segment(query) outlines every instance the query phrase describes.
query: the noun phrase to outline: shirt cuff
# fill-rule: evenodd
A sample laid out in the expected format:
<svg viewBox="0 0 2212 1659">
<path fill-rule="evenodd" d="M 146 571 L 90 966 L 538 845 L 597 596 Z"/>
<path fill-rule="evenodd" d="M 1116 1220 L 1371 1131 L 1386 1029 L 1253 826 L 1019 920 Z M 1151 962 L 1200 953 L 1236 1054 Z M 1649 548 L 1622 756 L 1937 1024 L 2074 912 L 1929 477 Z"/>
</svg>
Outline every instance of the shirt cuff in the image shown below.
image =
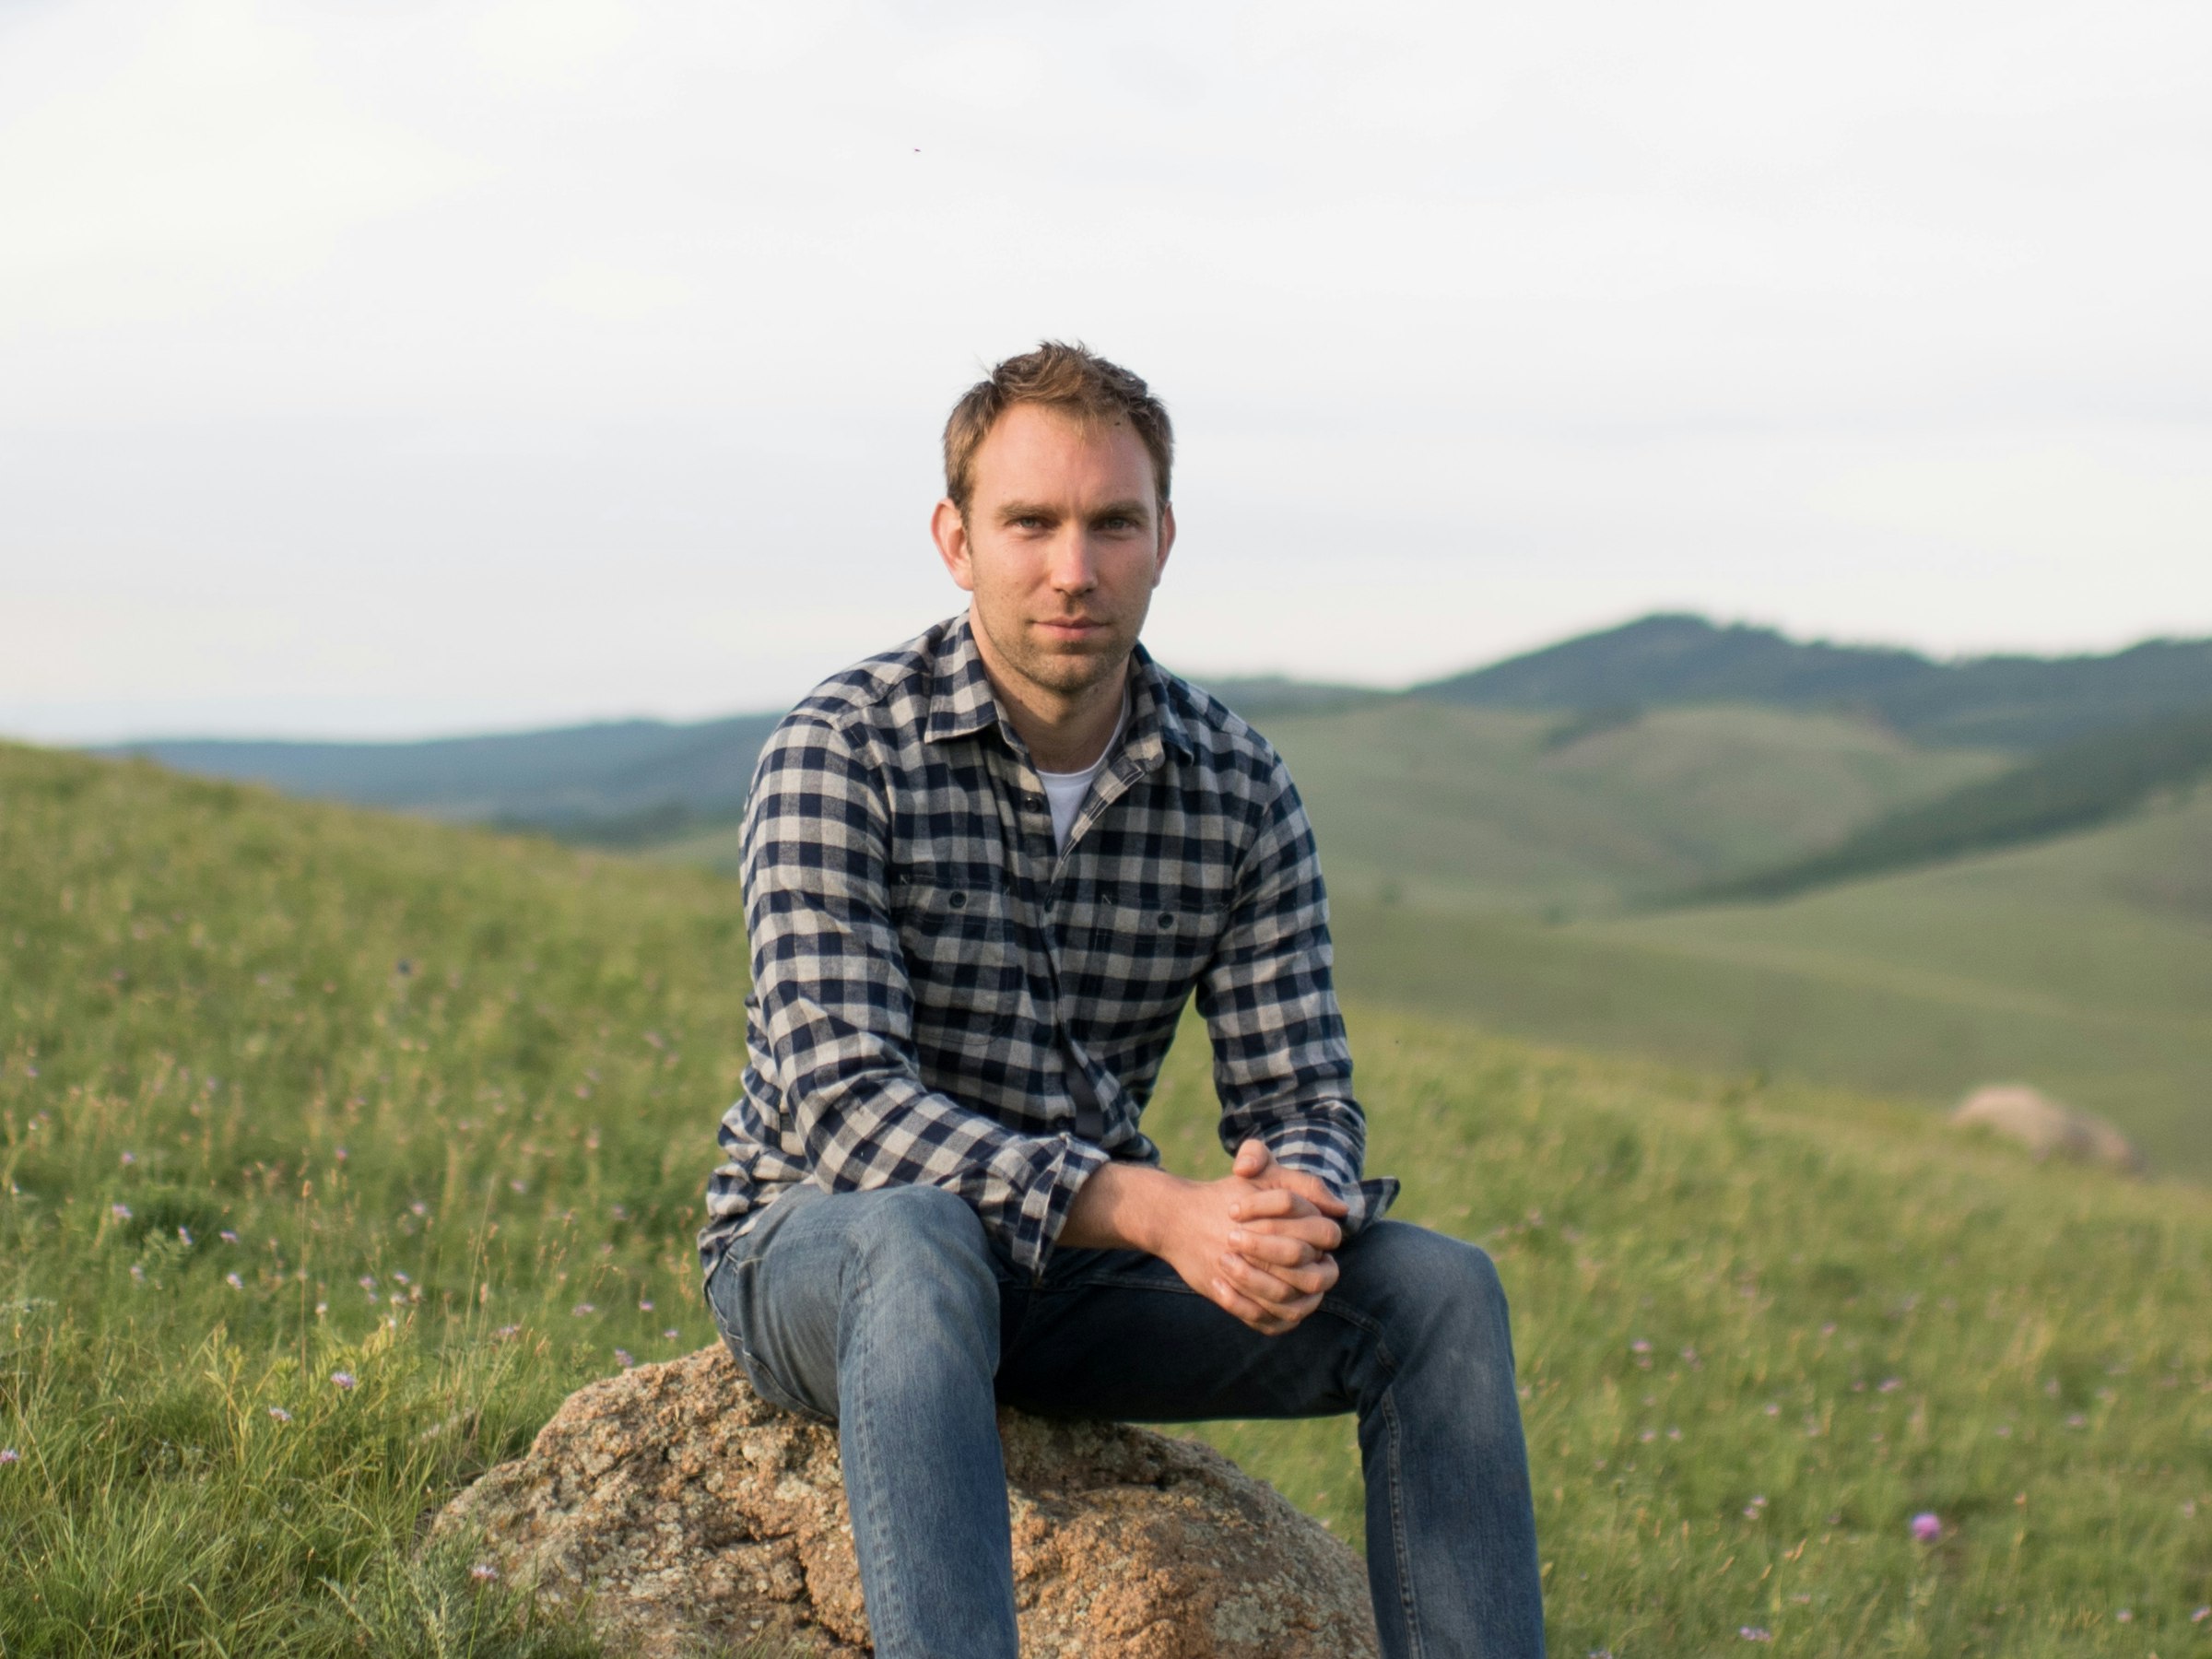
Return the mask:
<svg viewBox="0 0 2212 1659">
<path fill-rule="evenodd" d="M 1089 1176 L 1111 1160 L 1110 1155 L 1096 1145 L 1062 1134 L 1056 1152 L 1043 1169 L 1026 1172 L 1029 1179 L 1006 1236 L 1007 1246 L 1016 1265 L 1033 1278 L 1040 1280 L 1078 1192 Z"/>
</svg>

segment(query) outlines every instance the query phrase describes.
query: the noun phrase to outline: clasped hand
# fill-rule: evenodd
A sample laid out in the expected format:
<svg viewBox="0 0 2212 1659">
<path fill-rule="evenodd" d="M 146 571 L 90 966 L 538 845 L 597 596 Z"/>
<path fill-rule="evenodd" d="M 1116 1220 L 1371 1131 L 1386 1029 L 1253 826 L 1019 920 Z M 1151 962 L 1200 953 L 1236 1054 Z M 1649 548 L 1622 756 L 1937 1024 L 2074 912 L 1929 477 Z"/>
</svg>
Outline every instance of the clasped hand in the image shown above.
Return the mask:
<svg viewBox="0 0 2212 1659">
<path fill-rule="evenodd" d="M 1167 1260 L 1187 1285 L 1254 1329 L 1270 1335 L 1290 1330 L 1317 1306 L 1337 1279 L 1336 1251 L 1348 1207 L 1318 1177 L 1284 1167 L 1259 1140 L 1247 1140 L 1239 1147 L 1230 1175 L 1212 1182 L 1191 1181 L 1145 1164 L 1111 1162 L 1093 1171 L 1077 1193 L 1059 1241 L 1077 1248 L 1135 1248 Z"/>
<path fill-rule="evenodd" d="M 1288 1331 L 1317 1307 L 1339 1277 L 1334 1253 L 1341 1242 L 1346 1206 L 1317 1176 L 1283 1167 L 1262 1142 L 1249 1139 L 1240 1147 L 1230 1175 L 1214 1182 L 1191 1183 L 1159 1253 L 1187 1283 L 1256 1331 L 1272 1335 Z"/>
</svg>

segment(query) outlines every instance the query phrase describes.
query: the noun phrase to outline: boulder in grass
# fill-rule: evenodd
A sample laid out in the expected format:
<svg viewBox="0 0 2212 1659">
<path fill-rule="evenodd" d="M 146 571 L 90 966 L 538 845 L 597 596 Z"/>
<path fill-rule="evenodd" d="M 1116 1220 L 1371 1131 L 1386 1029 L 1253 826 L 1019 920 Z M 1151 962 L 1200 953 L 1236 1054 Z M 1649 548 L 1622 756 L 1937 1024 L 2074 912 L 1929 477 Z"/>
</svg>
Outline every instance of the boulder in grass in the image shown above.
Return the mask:
<svg viewBox="0 0 2212 1659">
<path fill-rule="evenodd" d="M 433 1532 L 474 1531 L 504 1578 L 528 1584 L 542 1602 L 582 1606 L 614 1650 L 656 1659 L 764 1638 L 821 1659 L 856 1659 L 870 1650 L 833 1432 L 760 1401 L 721 1347 L 595 1382 L 571 1396 L 523 1458 L 491 1470 L 439 1514 Z M 1364 1567 L 1338 1539 L 1209 1447 L 1121 1425 L 1053 1422 L 1006 1410 L 999 1419 L 1008 1475 L 1022 1651 L 1032 1659 L 1362 1659 L 1377 1651 Z"/>
<path fill-rule="evenodd" d="M 2056 1156 L 2131 1174 L 2141 1174 L 2146 1165 L 2139 1150 L 2115 1127 L 2094 1116 L 2068 1107 L 2030 1087 L 2018 1085 L 1986 1086 L 1973 1091 L 1954 1109 L 1950 1121 L 1962 1127 L 1982 1127 L 2029 1147 L 2039 1159 Z"/>
</svg>

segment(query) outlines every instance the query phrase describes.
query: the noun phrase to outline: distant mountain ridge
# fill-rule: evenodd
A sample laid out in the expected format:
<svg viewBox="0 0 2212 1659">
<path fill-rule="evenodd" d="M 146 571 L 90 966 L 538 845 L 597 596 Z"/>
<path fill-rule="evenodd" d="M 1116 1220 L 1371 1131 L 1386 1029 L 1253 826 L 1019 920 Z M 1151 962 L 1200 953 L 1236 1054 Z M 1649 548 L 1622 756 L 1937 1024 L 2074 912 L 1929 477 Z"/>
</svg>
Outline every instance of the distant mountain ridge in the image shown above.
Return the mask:
<svg viewBox="0 0 2212 1659">
<path fill-rule="evenodd" d="M 1772 629 L 1686 615 L 1656 615 L 1399 693 L 1279 677 L 1205 678 L 1205 686 L 1257 724 L 1436 703 L 1560 714 L 1552 748 L 1635 722 L 1641 709 L 1702 704 L 1753 704 L 1796 713 L 1840 712 L 1872 719 L 1923 746 L 2035 753 L 2212 709 L 2212 641 L 2154 641 L 2102 657 L 1991 657 L 1945 664 L 1908 650 L 1796 641 Z M 733 819 L 741 810 L 755 760 L 780 712 L 750 712 L 693 724 L 636 719 L 515 734 L 381 744 L 165 739 L 114 747 L 184 771 L 266 783 L 283 792 L 460 819 L 535 828 L 596 844 L 643 849 Z M 2050 813 L 2018 791 L 2007 796 L 2023 833 L 2040 832 Z M 1982 833 L 1995 835 L 1989 806 L 1975 807 Z"/>
<path fill-rule="evenodd" d="M 752 712 L 689 724 L 635 719 L 525 733 L 403 742 L 162 740 L 117 746 L 106 752 L 141 756 L 182 771 L 267 784 L 282 792 L 457 819 L 505 821 L 581 832 L 630 826 L 642 814 L 677 815 L 680 819 L 713 818 L 741 809 L 758 752 L 782 714 Z"/>
<path fill-rule="evenodd" d="M 2036 750 L 2152 718 L 2212 707 L 2212 640 L 2151 640 L 2114 653 L 2052 658 L 2003 655 L 1941 663 L 1907 649 L 1796 641 L 1771 629 L 1742 624 L 1722 625 L 1691 614 L 1659 614 L 1415 688 L 1414 695 L 1434 700 L 1502 708 L 1569 711 L 1740 701 L 1792 709 L 1839 709 L 1876 717 L 1919 741 L 1948 746 Z"/>
</svg>

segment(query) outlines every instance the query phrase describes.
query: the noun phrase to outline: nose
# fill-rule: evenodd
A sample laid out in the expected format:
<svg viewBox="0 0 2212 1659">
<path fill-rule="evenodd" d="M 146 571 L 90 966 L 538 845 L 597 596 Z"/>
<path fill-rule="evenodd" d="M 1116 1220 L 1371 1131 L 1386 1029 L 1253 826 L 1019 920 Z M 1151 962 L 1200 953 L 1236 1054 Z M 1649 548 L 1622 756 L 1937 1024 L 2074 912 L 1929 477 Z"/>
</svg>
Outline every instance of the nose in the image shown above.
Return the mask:
<svg viewBox="0 0 2212 1659">
<path fill-rule="evenodd" d="M 1098 565 L 1087 526 L 1073 523 L 1066 527 L 1053 549 L 1048 571 L 1049 579 L 1054 590 L 1065 594 L 1079 595 L 1089 592 L 1098 585 Z"/>
</svg>

